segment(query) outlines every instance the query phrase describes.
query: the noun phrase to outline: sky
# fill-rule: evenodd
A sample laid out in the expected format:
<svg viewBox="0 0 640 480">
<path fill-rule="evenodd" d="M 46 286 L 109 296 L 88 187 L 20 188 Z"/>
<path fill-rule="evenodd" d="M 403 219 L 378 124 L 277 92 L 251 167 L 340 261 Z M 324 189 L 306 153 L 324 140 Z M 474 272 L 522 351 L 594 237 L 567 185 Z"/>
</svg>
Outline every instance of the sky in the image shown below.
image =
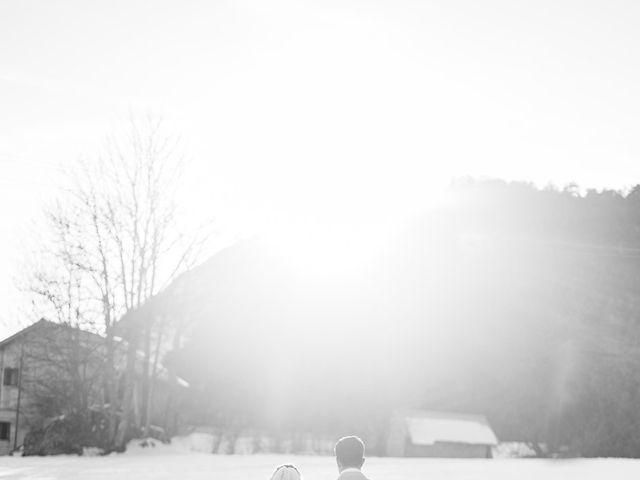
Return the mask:
<svg viewBox="0 0 640 480">
<path fill-rule="evenodd" d="M 540 186 L 576 182 L 584 188 L 625 188 L 640 182 L 640 28 L 640 3 L 631 0 L 441 1 L 380 0 L 270 1 L 62 1 L 0 0 L 0 335 L 29 322 L 14 284 L 37 237 L 33 229 L 45 205 L 53 202 L 66 182 L 64 172 L 80 158 L 96 157 L 108 132 L 118 128 L 130 113 L 152 111 L 163 116 L 168 129 L 180 135 L 189 163 L 181 198 L 187 215 L 215 218 L 220 231 L 232 236 L 274 227 L 286 231 L 303 223 L 330 229 L 373 229 L 432 205 L 451 178 L 465 175 L 533 181 Z"/>
</svg>

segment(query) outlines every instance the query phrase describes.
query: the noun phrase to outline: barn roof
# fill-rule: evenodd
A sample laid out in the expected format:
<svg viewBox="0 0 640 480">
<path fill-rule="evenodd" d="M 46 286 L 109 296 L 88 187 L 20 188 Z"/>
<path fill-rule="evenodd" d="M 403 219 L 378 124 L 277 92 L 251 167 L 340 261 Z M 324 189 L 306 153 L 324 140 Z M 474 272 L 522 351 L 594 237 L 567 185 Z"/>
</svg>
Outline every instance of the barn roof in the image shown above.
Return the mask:
<svg viewBox="0 0 640 480">
<path fill-rule="evenodd" d="M 438 442 L 457 443 L 481 445 L 497 445 L 498 439 L 483 415 L 474 415 L 440 412 L 412 411 L 405 413 L 404 420 L 410 441 L 415 445 L 432 445 Z"/>
</svg>

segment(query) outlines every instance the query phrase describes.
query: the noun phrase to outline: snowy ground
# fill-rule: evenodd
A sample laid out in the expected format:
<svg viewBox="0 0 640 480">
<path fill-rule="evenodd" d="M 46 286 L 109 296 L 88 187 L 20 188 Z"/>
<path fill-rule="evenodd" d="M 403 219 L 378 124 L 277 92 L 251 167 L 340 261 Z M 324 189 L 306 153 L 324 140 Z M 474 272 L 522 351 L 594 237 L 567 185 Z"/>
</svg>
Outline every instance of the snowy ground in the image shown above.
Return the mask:
<svg viewBox="0 0 640 480">
<path fill-rule="evenodd" d="M 125 479 L 148 480 L 156 479 L 201 480 L 221 479 L 226 480 L 268 480 L 274 467 L 282 463 L 294 463 L 300 468 L 306 480 L 333 480 L 338 476 L 332 457 L 262 455 L 240 456 L 226 456 L 180 451 L 164 447 L 159 447 L 104 457 L 0 457 L 0 480 L 18 479 L 41 480 L 118 480 Z M 368 458 L 364 471 L 373 480 L 415 479 L 440 480 L 472 480 L 486 479 L 497 480 L 616 479 L 627 479 L 640 478 L 640 461 L 626 460 L 582 460 L 560 461 L 520 460 L 465 460 Z"/>
</svg>

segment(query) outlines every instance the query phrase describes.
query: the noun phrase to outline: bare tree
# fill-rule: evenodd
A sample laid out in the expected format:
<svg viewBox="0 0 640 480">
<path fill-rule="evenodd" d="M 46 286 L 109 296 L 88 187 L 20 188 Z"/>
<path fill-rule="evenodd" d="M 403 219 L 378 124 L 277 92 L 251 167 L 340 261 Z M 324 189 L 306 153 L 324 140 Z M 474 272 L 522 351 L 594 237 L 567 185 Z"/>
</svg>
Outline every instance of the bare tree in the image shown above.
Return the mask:
<svg viewBox="0 0 640 480">
<path fill-rule="evenodd" d="M 210 236 L 210 229 L 204 228 L 186 233 L 179 227 L 176 195 L 184 164 L 179 148 L 179 139 L 166 134 L 160 118 L 148 113 L 141 121 L 131 116 L 125 131 L 108 137 L 104 151 L 95 161 L 83 160 L 72 174 L 72 182 L 66 196 L 47 213 L 48 227 L 53 239 L 33 273 L 28 286 L 37 300 L 34 304 L 39 312 L 67 324 L 91 329 L 104 335 L 106 366 L 104 373 L 105 397 L 109 407 L 109 434 L 114 448 L 122 449 L 133 422 L 149 431 L 154 388 L 163 341 L 169 327 L 166 320 L 158 317 L 127 315 L 128 322 L 119 322 L 125 314 L 137 311 L 143 303 L 165 286 L 177 275 L 195 264 Z M 135 410 L 132 400 L 135 379 L 141 376 L 142 385 L 141 406 Z M 129 349 L 123 360 L 117 352 L 118 336 L 125 337 Z M 121 363 L 125 363 L 123 395 L 118 394 L 118 373 Z M 137 370 L 140 358 L 142 374 Z"/>
</svg>

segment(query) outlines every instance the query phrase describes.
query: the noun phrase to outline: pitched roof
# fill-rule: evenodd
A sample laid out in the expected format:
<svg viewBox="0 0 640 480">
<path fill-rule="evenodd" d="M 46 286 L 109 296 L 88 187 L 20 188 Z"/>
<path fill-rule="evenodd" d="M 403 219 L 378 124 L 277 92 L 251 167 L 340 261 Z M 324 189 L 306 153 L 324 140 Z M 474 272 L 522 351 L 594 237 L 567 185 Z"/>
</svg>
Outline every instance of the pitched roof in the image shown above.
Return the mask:
<svg viewBox="0 0 640 480">
<path fill-rule="evenodd" d="M 31 331 L 36 329 L 44 325 L 48 324 L 52 324 L 54 323 L 42 318 L 39 321 L 35 322 L 3 340 L 0 341 L 0 348 L 1 348 L 7 345 Z"/>
<path fill-rule="evenodd" d="M 0 348 L 2 348 L 32 331 L 45 327 L 54 328 L 72 328 L 67 325 L 57 323 L 41 318 L 39 321 L 35 322 L 3 340 L 0 341 Z M 157 365 L 159 378 L 163 380 L 167 380 L 170 374 L 168 370 L 161 362 Z M 103 339 L 102 335 L 84 330 L 79 331 L 88 338 Z M 181 387 L 189 387 L 189 383 L 185 380 L 176 376 L 176 380 Z M 137 355 L 142 358 L 144 357 L 144 353 L 140 351 L 136 351 Z M 123 339 L 116 339 L 117 342 L 123 342 Z"/>
<path fill-rule="evenodd" d="M 443 412 L 434 412 L 414 410 L 400 414 L 403 418 L 410 441 L 415 445 L 432 445 L 438 442 L 457 443 L 481 445 L 496 445 L 499 441 L 484 416 Z"/>
</svg>

